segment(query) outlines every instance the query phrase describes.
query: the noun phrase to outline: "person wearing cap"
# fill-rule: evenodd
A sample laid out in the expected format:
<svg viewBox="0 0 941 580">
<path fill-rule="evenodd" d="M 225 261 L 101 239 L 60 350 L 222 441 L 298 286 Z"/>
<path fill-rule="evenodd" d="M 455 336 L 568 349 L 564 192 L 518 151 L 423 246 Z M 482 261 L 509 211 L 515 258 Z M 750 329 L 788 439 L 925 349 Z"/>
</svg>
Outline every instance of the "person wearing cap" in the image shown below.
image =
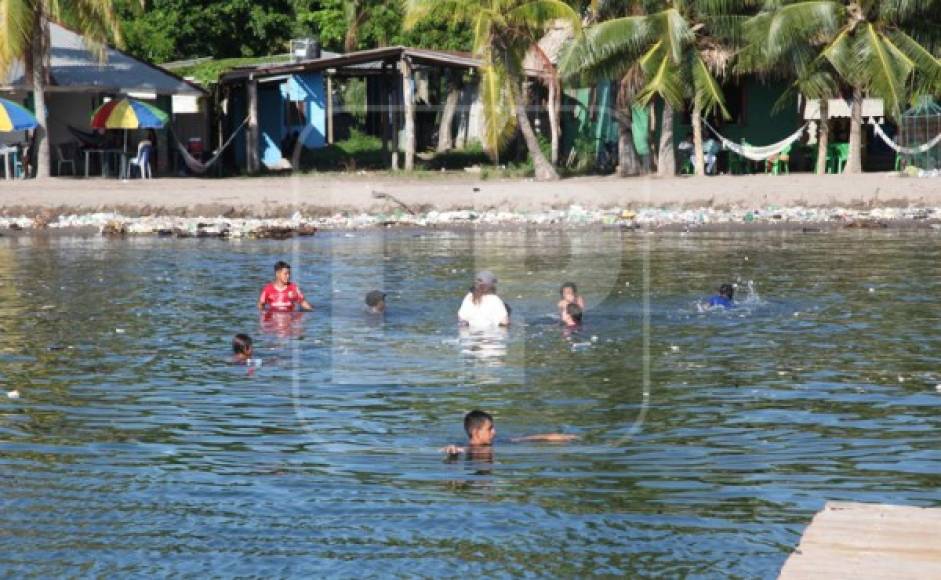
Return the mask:
<svg viewBox="0 0 941 580">
<path fill-rule="evenodd" d="M 371 314 L 383 314 L 385 310 L 385 300 L 386 294 L 378 290 L 374 290 L 367 293 L 365 299 L 365 303 L 367 307 L 367 312 Z"/>
<path fill-rule="evenodd" d="M 490 271 L 481 271 L 476 275 L 474 285 L 464 299 L 458 313 L 459 322 L 475 328 L 505 326 L 509 324 L 509 315 L 504 301 L 497 296 L 496 291 L 497 278 Z"/>
</svg>

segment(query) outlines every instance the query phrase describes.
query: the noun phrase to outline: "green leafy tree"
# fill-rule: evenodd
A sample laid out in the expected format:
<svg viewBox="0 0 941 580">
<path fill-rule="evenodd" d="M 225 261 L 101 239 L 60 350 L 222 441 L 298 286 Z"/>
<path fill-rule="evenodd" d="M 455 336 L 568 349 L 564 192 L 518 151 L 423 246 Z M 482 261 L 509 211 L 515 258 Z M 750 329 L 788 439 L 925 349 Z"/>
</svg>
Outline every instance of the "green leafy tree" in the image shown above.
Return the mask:
<svg viewBox="0 0 941 580">
<path fill-rule="evenodd" d="M 676 168 L 673 140 L 673 110 L 685 108 L 687 102 L 691 103 L 693 132 L 697 175 L 704 174 L 701 118 L 705 115 L 720 113 L 727 116 L 723 94 L 717 78 L 728 72 L 735 47 L 742 37 L 741 28 L 753 3 L 747 0 L 716 0 L 678 1 L 636 3 L 632 11 L 641 13 L 609 19 L 587 28 L 584 34 L 568 47 L 561 64 L 562 73 L 567 78 L 594 81 L 602 79 L 626 79 L 639 88 L 634 93 L 637 104 L 647 106 L 655 96 L 661 98 L 664 104 L 662 116 L 658 169 L 659 175 L 674 175 Z"/>
<path fill-rule="evenodd" d="M 791 69 L 795 78 L 794 87 L 809 98 L 827 99 L 845 91 L 851 94 L 850 155 L 845 168 L 848 173 L 862 172 L 861 150 L 862 101 L 865 93 L 882 99 L 887 114 L 896 118 L 911 95 L 941 93 L 941 62 L 935 55 L 941 41 L 941 3 L 936 0 L 899 0 L 887 2 L 857 0 L 852 2 L 828 1 L 768 2 L 765 10 L 750 20 L 746 27 L 750 44 L 744 54 L 749 59 L 745 66 L 768 69 L 778 66 Z M 825 157 L 826 137 L 818 151 L 818 172 Z M 824 107 L 821 114 L 821 127 L 827 124 Z"/>
<path fill-rule="evenodd" d="M 568 5 L 558 0 L 408 0 L 406 4 L 406 29 L 427 19 L 438 9 L 450 15 L 452 22 L 470 22 L 474 31 L 473 53 L 484 62 L 480 72 L 480 87 L 485 126 L 482 140 L 487 150 L 497 157 L 501 148 L 506 145 L 519 128 L 535 168 L 535 178 L 541 180 L 558 179 L 558 174 L 542 152 L 527 114 L 527 83 L 523 63 L 526 53 L 538 40 L 551 22 L 561 19 L 570 23 L 576 30 L 580 30 L 580 20 L 577 13 Z"/>
<path fill-rule="evenodd" d="M 142 13 L 134 8 L 134 0 L 115 0 L 119 4 L 124 33 L 129 50 L 137 56 L 157 62 L 209 56 L 219 58 L 263 56 L 287 51 L 288 42 L 297 26 L 295 16 L 298 6 L 290 0 L 269 0 L 263 3 L 252 0 L 150 0 Z"/>
<path fill-rule="evenodd" d="M 105 56 L 105 43 L 112 38 L 119 46 L 123 41 L 117 14 L 112 0 L 73 0 L 69 2 L 54 0 L 0 0 L 0 76 L 5 76 L 16 61 L 24 60 L 33 93 L 34 112 L 39 124 L 33 140 L 36 145 L 37 177 L 45 178 L 51 175 L 51 164 L 47 134 L 47 111 L 45 101 L 46 87 L 49 81 L 50 41 L 49 21 L 56 21 L 69 25 L 83 35 L 88 43 L 89 50 L 101 58 Z"/>
</svg>

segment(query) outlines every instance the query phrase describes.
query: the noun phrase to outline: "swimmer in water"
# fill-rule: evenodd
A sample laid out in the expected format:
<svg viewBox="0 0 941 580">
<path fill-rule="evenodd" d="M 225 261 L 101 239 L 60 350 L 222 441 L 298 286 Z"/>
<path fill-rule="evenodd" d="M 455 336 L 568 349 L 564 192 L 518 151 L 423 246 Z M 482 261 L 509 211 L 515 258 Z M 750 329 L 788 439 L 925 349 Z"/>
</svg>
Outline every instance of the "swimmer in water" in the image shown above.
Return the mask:
<svg viewBox="0 0 941 580">
<path fill-rule="evenodd" d="M 385 300 L 386 294 L 377 290 L 373 290 L 366 294 L 365 301 L 368 314 L 373 314 L 380 315 L 384 314 L 386 305 Z"/>
<path fill-rule="evenodd" d="M 494 442 L 496 431 L 493 418 L 490 414 L 480 410 L 473 410 L 465 415 L 464 422 L 464 428 L 469 440 L 466 447 L 450 445 L 441 449 L 447 455 L 453 457 L 465 453 L 469 456 L 489 455 L 492 451 L 492 446 Z M 576 435 L 556 434 L 541 434 L 511 439 L 511 442 L 551 442 L 556 443 L 569 442 L 577 439 Z"/>
<path fill-rule="evenodd" d="M 509 314 L 505 303 L 496 293 L 497 278 L 490 271 L 482 271 L 476 274 L 474 285 L 464 299 L 458 313 L 459 322 L 472 328 L 482 328 L 504 326 L 509 325 Z"/>
<path fill-rule="evenodd" d="M 710 298 L 707 305 L 710 309 L 719 308 L 734 308 L 735 304 L 733 300 L 734 292 L 734 285 L 726 283 L 721 285 L 717 295 Z"/>
<path fill-rule="evenodd" d="M 560 289 L 560 295 L 561 297 L 557 305 L 559 313 L 561 319 L 568 304 L 576 304 L 583 312 L 585 309 L 585 300 L 578 294 L 577 285 L 573 282 L 565 282 Z"/>
<path fill-rule="evenodd" d="M 561 317 L 561 321 L 564 326 L 569 329 L 577 328 L 581 326 L 583 313 L 582 308 L 574 303 L 570 303 L 562 310 Z"/>
<path fill-rule="evenodd" d="M 253 352 L 253 346 L 251 337 L 245 334 L 238 334 L 233 338 L 232 345 L 234 355 L 232 360 L 237 363 L 246 363 L 251 359 Z"/>
<path fill-rule="evenodd" d="M 278 261 L 274 267 L 275 276 L 273 281 L 264 287 L 259 297 L 257 306 L 260 311 L 279 312 L 294 312 L 299 304 L 301 310 L 309 311 L 314 309 L 306 299 L 298 286 L 290 281 L 291 275 L 290 265 L 283 261 Z"/>
</svg>

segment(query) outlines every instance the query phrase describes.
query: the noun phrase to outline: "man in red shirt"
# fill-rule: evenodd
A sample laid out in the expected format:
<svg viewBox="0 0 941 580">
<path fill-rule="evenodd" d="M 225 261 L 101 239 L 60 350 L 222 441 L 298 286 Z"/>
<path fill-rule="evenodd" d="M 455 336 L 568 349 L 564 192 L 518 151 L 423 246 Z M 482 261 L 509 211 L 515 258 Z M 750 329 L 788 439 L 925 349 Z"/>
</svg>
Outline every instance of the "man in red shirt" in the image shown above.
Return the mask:
<svg viewBox="0 0 941 580">
<path fill-rule="evenodd" d="M 278 261 L 274 267 L 275 275 L 274 280 L 263 288 L 258 300 L 258 309 L 262 311 L 266 309 L 270 312 L 289 312 L 294 311 L 299 303 L 302 310 L 308 311 L 313 309 L 312 305 L 307 301 L 298 286 L 290 281 L 291 272 L 290 265 L 283 261 Z"/>
</svg>

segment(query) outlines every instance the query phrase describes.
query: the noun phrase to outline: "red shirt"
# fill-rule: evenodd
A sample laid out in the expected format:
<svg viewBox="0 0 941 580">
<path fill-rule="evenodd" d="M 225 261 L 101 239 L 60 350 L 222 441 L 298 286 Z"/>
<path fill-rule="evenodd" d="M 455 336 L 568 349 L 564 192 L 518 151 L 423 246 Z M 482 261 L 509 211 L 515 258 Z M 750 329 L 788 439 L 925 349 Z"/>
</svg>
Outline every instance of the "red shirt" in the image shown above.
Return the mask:
<svg viewBox="0 0 941 580">
<path fill-rule="evenodd" d="M 304 296 L 295 283 L 290 283 L 282 290 L 278 290 L 273 283 L 268 283 L 262 290 L 260 298 L 260 302 L 268 306 L 268 311 L 283 312 L 292 311 L 296 309 L 296 305 L 300 303 L 304 300 Z"/>
</svg>

